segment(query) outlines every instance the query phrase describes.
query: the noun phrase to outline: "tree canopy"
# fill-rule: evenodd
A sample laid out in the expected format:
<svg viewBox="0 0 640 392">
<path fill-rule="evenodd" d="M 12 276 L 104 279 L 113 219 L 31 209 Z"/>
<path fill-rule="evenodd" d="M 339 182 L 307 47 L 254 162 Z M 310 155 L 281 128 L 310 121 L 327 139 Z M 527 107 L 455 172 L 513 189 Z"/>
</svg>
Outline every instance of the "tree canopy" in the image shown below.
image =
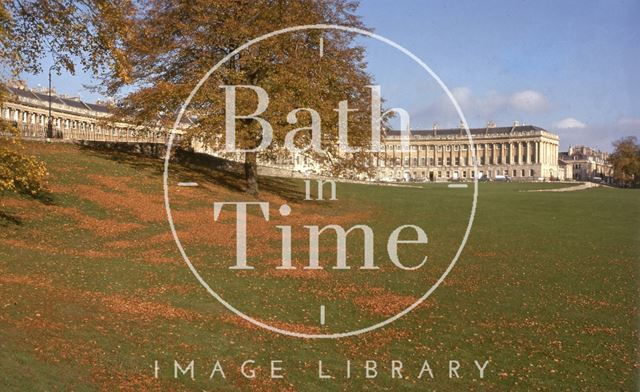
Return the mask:
<svg viewBox="0 0 640 392">
<path fill-rule="evenodd" d="M 128 32 L 127 19 L 136 12 L 136 7 L 131 0 L 11 0 L 0 2 L 0 63 L 16 75 L 22 72 L 37 73 L 42 71 L 42 60 L 48 56 L 52 57 L 57 63 L 56 68 L 65 70 L 71 73 L 75 73 L 75 65 L 78 61 L 83 68 L 97 75 L 117 75 L 125 80 L 128 67 L 124 54 L 120 49 L 120 45 Z"/>
<path fill-rule="evenodd" d="M 171 126 L 181 105 L 200 78 L 218 61 L 251 39 L 282 28 L 305 24 L 334 24 L 365 28 L 356 13 L 358 2 L 347 0 L 198 0 L 186 1 L 164 0 L 15 0 L 0 3 L 0 63 L 13 74 L 42 71 L 42 60 L 47 56 L 53 57 L 57 69 L 75 72 L 75 62 L 101 79 L 102 91 L 109 94 L 124 93 L 127 97 L 119 103 L 119 114 L 138 124 Z M 283 158 L 286 135 L 295 129 L 293 143 L 305 154 L 335 175 L 371 170 L 366 152 L 343 154 L 338 152 L 338 102 L 348 100 L 349 145 L 366 147 L 370 144 L 370 101 L 372 80 L 365 70 L 364 48 L 356 44 L 352 33 L 328 30 L 306 30 L 269 38 L 239 53 L 205 83 L 191 103 L 186 120 L 193 124 L 187 132 L 187 140 L 196 141 L 211 149 L 219 149 L 224 132 L 225 85 L 249 85 L 262 87 L 269 95 L 268 109 L 260 116 L 273 126 L 273 142 L 268 149 L 260 153 L 263 159 Z M 237 148 L 252 148 L 260 143 L 262 133 L 258 123 L 250 119 L 239 119 L 236 129 Z M 237 114 L 249 114 L 255 111 L 257 103 L 255 92 L 249 89 L 238 89 L 236 96 Z M 248 192 L 257 193 L 257 154 L 245 153 L 245 164 Z M 322 131 L 321 152 L 310 148 L 314 128 Z"/>
<path fill-rule="evenodd" d="M 211 76 L 191 102 L 187 116 L 192 125 L 187 133 L 188 140 L 195 140 L 212 149 L 219 149 L 224 136 L 225 114 L 225 85 L 249 85 L 262 87 L 269 95 L 268 109 L 260 115 L 273 126 L 273 141 L 269 149 L 260 153 L 262 159 L 282 157 L 286 134 L 294 129 L 304 128 L 295 133 L 294 144 L 301 149 L 309 146 L 312 134 L 309 128 L 314 114 L 305 110 L 296 112 L 294 118 L 286 118 L 289 112 L 298 108 L 312 108 L 321 120 L 323 153 L 306 149 L 304 154 L 331 170 L 332 174 L 368 170 L 368 161 L 363 153 L 339 154 L 337 150 L 338 132 L 338 102 L 348 100 L 349 109 L 358 109 L 349 113 L 349 141 L 351 145 L 367 146 L 370 138 L 369 106 L 371 78 L 365 70 L 364 48 L 355 44 L 353 33 L 325 30 L 309 30 L 279 35 L 260 42 L 241 52 Z M 128 89 L 133 90 L 120 104 L 120 112 L 134 121 L 172 125 L 180 107 L 196 84 L 212 66 L 249 40 L 286 27 L 308 24 L 336 24 L 365 28 L 355 12 L 358 3 L 345 0 L 267 0 L 249 1 L 227 0 L 199 0 L 187 1 L 155 0 L 140 3 L 139 12 L 131 18 L 129 35 L 122 43 L 122 53 L 128 60 L 128 72 L 124 75 L 116 73 L 104 80 L 106 90 L 112 93 Z M 238 148 L 253 148 L 261 142 L 261 128 L 255 120 L 237 121 L 236 140 Z M 247 115 L 256 111 L 257 101 L 256 93 L 249 89 L 238 89 L 236 96 L 237 113 Z M 245 153 L 245 166 L 248 192 L 257 193 L 256 153 Z M 320 56 L 320 45 L 324 55 Z"/>
<path fill-rule="evenodd" d="M 85 69 L 104 77 L 115 75 L 125 81 L 127 77 L 127 63 L 119 44 L 127 33 L 126 22 L 129 16 L 135 12 L 135 7 L 130 0 L 15 0 L 0 2 L 0 63 L 4 72 L 4 76 L 15 77 L 23 72 L 36 73 L 41 72 L 43 59 L 50 55 L 54 60 L 54 68 L 74 73 L 76 60 Z M 20 135 L 14 124 L 1 120 L 0 125 L 0 190 L 10 190 L 36 194 L 42 190 L 47 172 L 43 163 L 25 153 L 20 140 Z M 5 98 L 2 80 L 0 80 L 0 106 Z"/>
<path fill-rule="evenodd" d="M 609 159 L 613 165 L 614 173 L 614 178 L 625 185 L 631 185 L 636 186 L 640 185 L 640 146 L 635 136 L 628 136 L 613 142 L 614 150 Z"/>
</svg>

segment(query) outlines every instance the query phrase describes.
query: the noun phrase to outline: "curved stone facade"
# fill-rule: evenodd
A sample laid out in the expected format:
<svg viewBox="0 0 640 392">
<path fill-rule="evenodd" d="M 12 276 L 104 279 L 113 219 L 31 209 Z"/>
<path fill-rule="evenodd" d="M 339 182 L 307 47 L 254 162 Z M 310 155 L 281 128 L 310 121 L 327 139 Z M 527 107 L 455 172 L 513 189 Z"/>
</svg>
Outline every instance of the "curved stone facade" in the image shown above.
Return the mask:
<svg viewBox="0 0 640 392">
<path fill-rule="evenodd" d="M 466 180 L 485 177 L 491 179 L 503 176 L 519 180 L 542 180 L 558 178 L 558 166 L 559 136 L 538 127 L 529 125 L 515 125 L 511 127 L 494 127 L 470 129 L 473 140 L 478 167 L 477 174 L 473 167 L 473 152 L 465 129 L 417 130 L 411 132 L 408 149 L 403 149 L 401 145 L 400 131 L 388 131 L 384 140 L 384 152 L 380 153 L 374 163 L 378 170 L 380 179 L 389 180 L 424 180 L 437 181 Z"/>
<path fill-rule="evenodd" d="M 15 124 L 24 138 L 44 139 L 48 136 L 69 140 L 81 140 L 115 142 L 165 143 L 167 133 L 160 129 L 152 131 L 123 122 L 112 120 L 110 107 L 103 104 L 86 103 L 76 98 L 69 98 L 56 95 L 52 95 L 51 99 L 52 135 L 47 135 L 47 130 L 49 111 L 49 96 L 45 93 L 28 89 L 23 87 L 7 87 L 8 93 L 0 109 L 0 117 Z"/>
<path fill-rule="evenodd" d="M 510 127 L 492 127 L 471 129 L 478 166 L 477 173 L 473 167 L 471 145 L 463 128 L 450 129 L 416 130 L 411 131 L 408 149 L 402 149 L 400 131 L 386 131 L 383 140 L 383 152 L 376 154 L 371 163 L 377 170 L 374 180 L 391 181 L 405 180 L 420 181 L 461 181 L 484 177 L 493 179 L 509 177 L 514 180 L 548 180 L 565 176 L 558 170 L 559 136 L 535 126 L 514 124 Z M 86 103 L 82 100 L 52 95 L 52 121 L 54 136 L 63 139 L 85 141 L 166 143 L 167 133 L 161 129 L 151 131 L 112 119 L 109 105 Z M 46 139 L 49 101 L 48 94 L 19 87 L 8 87 L 9 94 L 1 109 L 0 116 L 16 124 L 24 137 Z M 301 153 L 272 162 L 260 162 L 264 165 L 306 174 L 322 174 L 322 169 L 312 160 Z M 196 142 L 193 146 L 196 151 L 214 154 Z M 242 154 L 236 154 L 228 159 L 242 161 Z"/>
</svg>

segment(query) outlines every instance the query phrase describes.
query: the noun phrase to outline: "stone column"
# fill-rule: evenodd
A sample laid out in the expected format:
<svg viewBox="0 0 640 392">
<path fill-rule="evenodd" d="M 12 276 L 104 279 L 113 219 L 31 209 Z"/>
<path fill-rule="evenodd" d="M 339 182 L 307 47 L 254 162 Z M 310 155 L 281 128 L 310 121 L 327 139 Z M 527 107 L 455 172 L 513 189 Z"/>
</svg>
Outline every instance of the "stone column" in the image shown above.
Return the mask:
<svg viewBox="0 0 640 392">
<path fill-rule="evenodd" d="M 488 145 L 487 143 L 483 143 L 483 154 L 484 166 L 488 165 L 489 154 L 488 151 Z"/>
<path fill-rule="evenodd" d="M 497 165 L 498 157 L 497 159 L 498 153 L 498 148 L 499 144 L 495 143 L 491 143 L 491 154 L 493 165 Z"/>
<path fill-rule="evenodd" d="M 425 146 L 425 166 L 430 167 L 429 162 L 430 146 L 431 145 L 427 144 Z M 427 174 L 428 176 L 428 171 Z"/>
<path fill-rule="evenodd" d="M 498 165 L 498 154 L 499 144 L 495 143 L 497 144 L 493 144 L 492 151 L 493 164 L 496 165 Z"/>
<path fill-rule="evenodd" d="M 393 145 L 392 154 L 392 167 L 394 171 L 394 175 L 395 175 L 396 159 L 397 149 L 396 145 Z"/>
<path fill-rule="evenodd" d="M 452 150 L 449 150 L 449 156 L 451 159 L 451 165 L 449 166 L 454 166 L 456 164 L 455 157 L 453 155 L 454 150 L 453 152 L 455 146 L 453 144 L 448 147 Z"/>
<path fill-rule="evenodd" d="M 509 154 L 508 152 L 510 164 L 511 165 L 515 164 L 515 143 L 511 142 L 509 142 Z"/>
<path fill-rule="evenodd" d="M 502 158 L 502 164 L 505 165 L 507 164 L 507 160 L 508 156 L 507 149 L 508 145 L 505 141 L 501 143 L 502 147 L 502 154 L 501 152 Z"/>
<path fill-rule="evenodd" d="M 532 141 L 533 153 L 533 163 L 538 163 L 537 160 L 537 143 L 535 140 L 533 143 Z"/>
<path fill-rule="evenodd" d="M 551 163 L 550 156 L 550 144 L 547 142 L 545 142 L 546 150 L 546 163 L 549 164 Z"/>
<path fill-rule="evenodd" d="M 469 146 L 468 153 L 468 160 L 470 165 L 472 166 L 474 163 L 474 154 L 476 151 L 475 149 L 477 145 L 476 146 L 475 142 L 473 146 Z"/>
</svg>

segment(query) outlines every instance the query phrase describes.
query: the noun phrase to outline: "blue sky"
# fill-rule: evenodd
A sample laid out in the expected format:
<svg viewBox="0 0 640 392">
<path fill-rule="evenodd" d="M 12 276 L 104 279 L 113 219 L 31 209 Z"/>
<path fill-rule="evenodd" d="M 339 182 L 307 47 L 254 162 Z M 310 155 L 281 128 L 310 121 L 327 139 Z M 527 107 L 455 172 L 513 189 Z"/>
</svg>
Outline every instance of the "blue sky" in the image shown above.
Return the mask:
<svg viewBox="0 0 640 392">
<path fill-rule="evenodd" d="M 363 0 L 359 11 L 366 24 L 382 35 L 407 48 L 428 64 L 454 93 L 471 126 L 484 126 L 489 119 L 500 125 L 510 125 L 514 120 L 543 127 L 561 135 L 561 145 L 564 149 L 570 144 L 586 144 L 610 151 L 612 141 L 624 135 L 640 135 L 640 52 L 637 47 L 640 40 L 640 1 L 521 1 L 433 1 L 403 0 L 399 1 Z M 458 120 L 451 105 L 430 78 L 413 63 L 394 49 L 368 39 L 361 39 L 368 49 L 369 69 L 382 89 L 388 106 L 398 106 L 409 110 L 413 128 L 430 127 L 437 121 L 441 127 L 457 124 Z M 93 83 L 87 74 L 55 76 L 54 85 L 60 92 L 81 96 L 84 100 L 93 101 L 102 98 L 84 89 L 83 85 Z M 46 75 L 23 75 L 30 86 L 47 85 Z"/>
</svg>

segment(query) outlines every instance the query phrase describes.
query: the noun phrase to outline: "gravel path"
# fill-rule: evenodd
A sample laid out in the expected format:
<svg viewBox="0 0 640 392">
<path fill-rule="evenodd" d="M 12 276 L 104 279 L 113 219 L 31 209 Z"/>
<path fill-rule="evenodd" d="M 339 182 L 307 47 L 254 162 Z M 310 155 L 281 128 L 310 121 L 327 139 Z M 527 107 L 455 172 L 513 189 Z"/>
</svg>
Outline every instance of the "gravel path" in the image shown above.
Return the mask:
<svg viewBox="0 0 640 392">
<path fill-rule="evenodd" d="M 601 185 L 599 184 L 589 182 L 585 182 L 578 185 L 568 187 L 548 189 L 531 190 L 525 191 L 528 192 L 564 192 L 577 191 L 591 188 L 598 187 Z"/>
</svg>

